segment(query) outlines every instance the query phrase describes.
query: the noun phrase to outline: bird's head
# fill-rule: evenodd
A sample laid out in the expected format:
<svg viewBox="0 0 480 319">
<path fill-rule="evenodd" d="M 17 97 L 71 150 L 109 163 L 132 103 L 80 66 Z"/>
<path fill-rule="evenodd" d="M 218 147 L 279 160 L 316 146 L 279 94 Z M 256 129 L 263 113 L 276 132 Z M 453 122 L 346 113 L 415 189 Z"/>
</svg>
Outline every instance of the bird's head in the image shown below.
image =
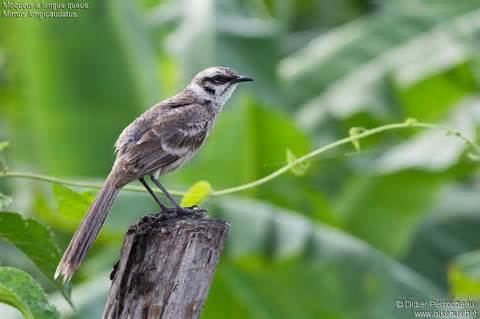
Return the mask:
<svg viewBox="0 0 480 319">
<path fill-rule="evenodd" d="M 253 81 L 250 77 L 241 75 L 231 68 L 225 67 L 210 67 L 198 73 L 193 79 L 188 87 L 200 97 L 210 100 L 221 106 L 228 100 L 235 89 L 238 83 Z"/>
</svg>

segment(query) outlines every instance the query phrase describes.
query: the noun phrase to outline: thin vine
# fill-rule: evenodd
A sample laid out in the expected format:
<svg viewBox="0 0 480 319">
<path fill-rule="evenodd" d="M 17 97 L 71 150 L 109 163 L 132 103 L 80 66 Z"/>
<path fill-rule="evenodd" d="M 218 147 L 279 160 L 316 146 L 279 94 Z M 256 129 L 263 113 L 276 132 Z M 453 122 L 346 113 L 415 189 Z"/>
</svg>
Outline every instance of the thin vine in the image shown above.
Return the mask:
<svg viewBox="0 0 480 319">
<path fill-rule="evenodd" d="M 385 125 L 370 129 L 363 129 L 354 134 L 318 148 L 290 162 L 272 173 L 257 180 L 237 186 L 220 190 L 213 190 L 208 196 L 220 196 L 243 191 L 260 186 L 286 173 L 293 168 L 327 151 L 345 144 L 353 143 L 355 145 L 360 140 L 379 133 L 391 130 L 410 128 L 436 129 L 443 131 L 449 135 L 459 138 L 474 151 L 472 158 L 480 158 L 480 146 L 474 141 L 464 135 L 459 131 L 443 125 L 421 122 L 419 122 L 414 119 L 409 119 L 404 122 Z M 0 178 L 21 178 L 78 187 L 94 189 L 101 189 L 102 183 L 79 181 L 38 174 L 26 172 L 22 172 L 6 170 L 0 173 Z M 135 192 L 146 192 L 143 187 L 132 185 L 127 185 L 123 190 Z M 170 191 L 173 195 L 182 196 L 186 192 L 175 190 Z"/>
</svg>

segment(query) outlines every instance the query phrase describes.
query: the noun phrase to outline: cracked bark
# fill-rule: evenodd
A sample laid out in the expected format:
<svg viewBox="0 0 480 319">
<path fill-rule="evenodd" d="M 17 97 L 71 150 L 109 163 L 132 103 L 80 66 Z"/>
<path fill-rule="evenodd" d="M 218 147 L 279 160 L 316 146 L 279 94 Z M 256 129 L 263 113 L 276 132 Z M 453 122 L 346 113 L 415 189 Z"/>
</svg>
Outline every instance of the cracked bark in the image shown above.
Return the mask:
<svg viewBox="0 0 480 319">
<path fill-rule="evenodd" d="M 103 315 L 103 319 L 124 319 L 128 318 L 163 319 L 198 318 L 206 299 L 214 274 L 230 225 L 225 221 L 206 218 L 204 214 L 199 213 L 192 217 L 181 217 L 167 218 L 156 215 L 145 216 L 138 224 L 131 226 L 125 237 L 119 261 L 111 275 L 112 283 Z"/>
</svg>

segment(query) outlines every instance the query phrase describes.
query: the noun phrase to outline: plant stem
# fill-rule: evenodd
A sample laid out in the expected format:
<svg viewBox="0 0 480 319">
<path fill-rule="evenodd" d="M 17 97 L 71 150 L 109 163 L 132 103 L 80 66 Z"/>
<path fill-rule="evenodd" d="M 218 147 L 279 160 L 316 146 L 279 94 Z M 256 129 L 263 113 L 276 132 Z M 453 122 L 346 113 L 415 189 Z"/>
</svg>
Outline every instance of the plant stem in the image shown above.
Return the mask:
<svg viewBox="0 0 480 319">
<path fill-rule="evenodd" d="M 76 181 L 74 180 L 33 173 L 26 172 L 8 171 L 0 172 L 0 178 L 5 177 L 19 178 L 40 181 L 50 183 L 60 184 L 69 186 L 86 188 L 93 189 L 101 189 L 104 183 L 96 182 Z M 143 187 L 132 185 L 127 185 L 121 189 L 124 190 L 134 192 L 147 192 Z M 171 194 L 180 196 L 184 194 L 184 192 L 178 191 L 169 191 Z M 161 194 L 163 194 L 159 191 L 155 191 Z"/>
<path fill-rule="evenodd" d="M 364 131 L 354 136 L 349 136 L 326 145 L 314 150 L 306 155 L 302 156 L 264 177 L 248 183 L 233 187 L 210 192 L 210 196 L 220 196 L 234 193 L 250 189 L 264 184 L 278 177 L 287 172 L 296 166 L 317 156 L 329 150 L 382 132 L 392 130 L 416 127 L 416 128 L 435 129 L 440 130 L 457 137 L 462 140 L 480 154 L 480 146 L 457 130 L 442 125 L 412 121 L 408 121 L 401 123 L 395 123 L 382 126 Z M 102 188 L 102 183 L 78 181 L 26 172 L 6 171 L 0 173 L 0 178 L 5 177 L 21 178 L 78 187 L 97 189 Z M 139 186 L 127 185 L 122 190 L 137 192 L 145 192 L 146 190 Z M 181 196 L 185 194 L 185 192 L 173 190 L 175 191 L 168 191 L 174 195 Z"/>
</svg>

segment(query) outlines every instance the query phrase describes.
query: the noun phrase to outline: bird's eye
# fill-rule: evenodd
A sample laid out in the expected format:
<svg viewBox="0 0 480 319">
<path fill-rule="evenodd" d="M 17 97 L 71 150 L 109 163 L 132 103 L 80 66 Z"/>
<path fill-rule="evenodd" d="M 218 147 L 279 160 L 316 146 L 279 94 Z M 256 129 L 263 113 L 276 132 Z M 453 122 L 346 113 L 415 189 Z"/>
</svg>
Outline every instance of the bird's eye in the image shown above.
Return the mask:
<svg viewBox="0 0 480 319">
<path fill-rule="evenodd" d="M 226 78 L 222 75 L 216 75 L 211 78 L 212 82 L 214 82 L 216 84 L 224 84 L 226 82 Z"/>
</svg>

